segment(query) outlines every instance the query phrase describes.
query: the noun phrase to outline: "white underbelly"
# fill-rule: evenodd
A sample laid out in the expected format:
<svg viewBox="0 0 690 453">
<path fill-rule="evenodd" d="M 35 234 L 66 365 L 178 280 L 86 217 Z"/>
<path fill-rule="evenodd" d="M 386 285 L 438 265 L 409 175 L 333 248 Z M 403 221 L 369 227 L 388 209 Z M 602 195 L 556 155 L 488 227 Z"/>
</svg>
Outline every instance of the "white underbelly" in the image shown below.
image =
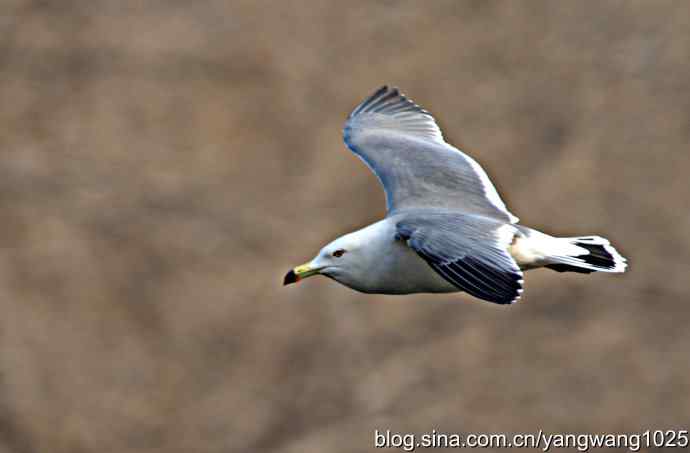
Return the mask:
<svg viewBox="0 0 690 453">
<path fill-rule="evenodd" d="M 444 293 L 461 291 L 456 287 L 448 282 L 430 267 L 417 253 L 402 242 L 393 241 L 382 265 L 388 270 L 384 276 L 380 275 L 376 290 L 366 292 L 390 294 L 433 293 Z"/>
<path fill-rule="evenodd" d="M 543 247 L 539 240 L 530 237 L 522 236 L 520 237 L 516 237 L 512 244 L 508 247 L 508 251 L 518 265 L 522 270 L 539 267 L 544 257 L 540 251 Z"/>
<path fill-rule="evenodd" d="M 524 236 L 518 236 L 508 248 L 509 252 L 521 269 L 525 270 L 540 267 L 554 262 L 552 256 L 567 256 L 578 253 L 579 249 L 575 247 L 566 239 L 554 237 L 540 232 L 536 230 L 531 230 Z"/>
</svg>

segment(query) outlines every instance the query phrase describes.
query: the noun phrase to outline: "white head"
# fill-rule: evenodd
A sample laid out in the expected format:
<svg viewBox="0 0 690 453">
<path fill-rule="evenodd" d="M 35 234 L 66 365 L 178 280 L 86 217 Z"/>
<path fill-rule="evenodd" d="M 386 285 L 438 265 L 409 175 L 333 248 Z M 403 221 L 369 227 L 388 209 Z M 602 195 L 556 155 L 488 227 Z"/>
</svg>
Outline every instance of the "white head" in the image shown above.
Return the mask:
<svg viewBox="0 0 690 453">
<path fill-rule="evenodd" d="M 323 275 L 333 279 L 344 285 L 356 290 L 365 291 L 370 269 L 374 262 L 375 258 L 372 254 L 372 241 L 377 237 L 375 229 L 370 228 L 374 225 L 340 237 L 323 247 L 311 261 L 289 271 L 284 278 L 284 286 L 314 275 Z"/>
</svg>

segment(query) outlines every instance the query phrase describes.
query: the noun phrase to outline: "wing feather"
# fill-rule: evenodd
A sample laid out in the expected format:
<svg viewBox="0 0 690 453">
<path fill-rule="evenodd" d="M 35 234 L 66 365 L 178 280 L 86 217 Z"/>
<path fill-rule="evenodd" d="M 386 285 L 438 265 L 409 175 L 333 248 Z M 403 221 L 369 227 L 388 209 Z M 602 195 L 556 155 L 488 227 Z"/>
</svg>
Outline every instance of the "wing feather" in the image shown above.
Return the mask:
<svg viewBox="0 0 690 453">
<path fill-rule="evenodd" d="M 394 88 L 384 86 L 356 107 L 350 115 L 344 127 L 344 140 L 348 147 L 370 167 L 384 187 L 389 212 L 429 206 L 454 209 L 467 213 L 481 215 L 514 223 L 519 220 L 508 211 L 486 173 L 474 159 L 444 141 L 442 133 L 432 115 Z"/>
<path fill-rule="evenodd" d="M 446 280 L 460 289 L 478 298 L 501 304 L 511 304 L 519 300 L 522 292 L 523 276 L 522 272 L 507 250 L 508 246 L 517 230 L 510 224 L 502 224 L 494 220 L 483 217 L 431 210 L 417 210 L 395 215 L 397 238 L 405 241 L 430 267 Z"/>
</svg>

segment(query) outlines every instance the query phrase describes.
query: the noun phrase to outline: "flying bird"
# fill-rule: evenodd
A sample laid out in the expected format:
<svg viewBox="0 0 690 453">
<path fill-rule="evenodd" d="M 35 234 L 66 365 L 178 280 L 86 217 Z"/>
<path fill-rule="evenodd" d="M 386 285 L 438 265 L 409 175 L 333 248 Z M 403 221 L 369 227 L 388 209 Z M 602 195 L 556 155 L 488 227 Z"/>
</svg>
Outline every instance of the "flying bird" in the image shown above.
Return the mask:
<svg viewBox="0 0 690 453">
<path fill-rule="evenodd" d="M 378 178 L 385 192 L 387 213 L 384 219 L 336 239 L 322 248 L 311 261 L 289 271 L 283 280 L 286 285 L 314 275 L 323 275 L 355 290 L 366 293 L 395 294 L 465 292 L 480 299 L 500 304 L 511 304 L 519 300 L 523 291 L 523 271 L 543 267 L 560 272 L 590 273 L 595 272 L 622 273 L 627 268 L 626 259 L 615 250 L 607 239 L 599 236 L 555 237 L 519 224 L 518 219 L 507 208 L 484 170 L 474 159 L 445 141 L 441 131 L 432 115 L 395 89 L 383 86 L 354 109 L 344 125 L 344 141 L 348 148 L 366 163 Z"/>
</svg>

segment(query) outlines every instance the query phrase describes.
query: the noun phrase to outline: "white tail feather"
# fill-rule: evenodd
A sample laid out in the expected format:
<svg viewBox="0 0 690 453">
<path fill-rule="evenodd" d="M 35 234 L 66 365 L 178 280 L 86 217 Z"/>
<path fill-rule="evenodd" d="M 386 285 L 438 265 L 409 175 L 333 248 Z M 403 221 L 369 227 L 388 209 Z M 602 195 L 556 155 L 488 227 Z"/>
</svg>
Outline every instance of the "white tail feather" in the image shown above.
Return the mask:
<svg viewBox="0 0 690 453">
<path fill-rule="evenodd" d="M 517 239 L 510 248 L 511 253 L 522 269 L 526 269 L 545 266 L 558 271 L 623 273 L 627 267 L 627 261 L 610 243 L 607 239 L 599 236 L 591 236 L 558 238 L 547 235 L 534 230 L 529 230 L 525 236 Z"/>
<path fill-rule="evenodd" d="M 558 254 L 549 256 L 549 261 L 554 264 L 563 264 L 586 270 L 601 272 L 617 273 L 621 273 L 625 271 L 627 267 L 627 261 L 610 243 L 607 239 L 599 236 L 586 236 L 584 237 L 558 238 L 558 240 L 566 242 L 573 249 L 564 254 Z"/>
</svg>

